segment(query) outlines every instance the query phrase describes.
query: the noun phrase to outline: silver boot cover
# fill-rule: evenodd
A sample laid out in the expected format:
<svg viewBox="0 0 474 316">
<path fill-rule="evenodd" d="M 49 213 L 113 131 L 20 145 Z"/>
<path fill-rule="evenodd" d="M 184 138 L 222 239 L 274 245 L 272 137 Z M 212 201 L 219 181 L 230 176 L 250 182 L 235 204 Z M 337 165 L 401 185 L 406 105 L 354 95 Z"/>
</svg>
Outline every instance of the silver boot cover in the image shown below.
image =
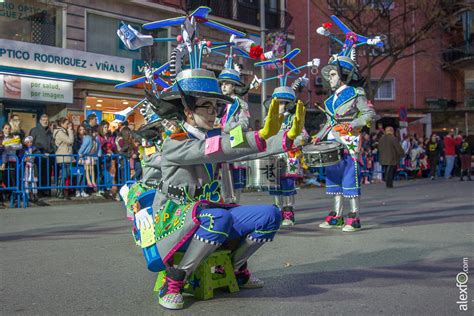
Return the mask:
<svg viewBox="0 0 474 316">
<path fill-rule="evenodd" d="M 359 196 L 357 197 L 353 197 L 349 198 L 350 208 L 351 208 L 351 212 L 358 214 L 359 212 L 360 202 L 360 198 Z"/>
<path fill-rule="evenodd" d="M 232 261 L 234 269 L 235 270 L 239 269 L 240 267 L 244 265 L 244 264 L 250 257 L 252 255 L 264 244 L 266 243 L 262 242 L 258 242 L 252 241 L 247 238 L 246 238 L 239 247 L 233 252 L 232 257 Z"/>
<path fill-rule="evenodd" d="M 334 198 L 334 209 L 332 209 L 336 212 L 336 216 L 342 216 L 344 200 L 344 197 L 341 195 L 335 195 Z"/>
<path fill-rule="evenodd" d="M 187 277 L 192 274 L 202 261 L 209 255 L 218 249 L 221 245 L 214 245 L 201 241 L 197 239 L 193 238 L 181 261 L 177 267 L 186 271 L 186 275 Z"/>
</svg>

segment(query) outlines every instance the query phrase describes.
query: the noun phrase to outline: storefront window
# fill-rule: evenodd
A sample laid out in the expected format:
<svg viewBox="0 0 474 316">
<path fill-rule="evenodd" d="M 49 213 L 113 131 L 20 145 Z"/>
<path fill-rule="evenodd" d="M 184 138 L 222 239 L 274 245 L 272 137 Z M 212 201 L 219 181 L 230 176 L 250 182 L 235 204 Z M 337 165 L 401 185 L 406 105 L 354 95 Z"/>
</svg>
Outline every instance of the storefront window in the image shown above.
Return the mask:
<svg viewBox="0 0 474 316">
<path fill-rule="evenodd" d="M 9 1 L 0 2 L 0 38 L 5 39 L 27 42 L 44 45 L 62 47 L 62 8 L 53 5 L 45 1 L 21 0 L 11 0 Z"/>
<path fill-rule="evenodd" d="M 114 113 L 130 108 L 137 104 L 141 99 L 137 99 L 123 98 L 124 99 L 103 97 L 87 96 L 85 100 L 85 114 L 86 118 L 90 113 L 95 113 L 97 117 L 99 122 L 103 120 L 107 121 L 111 124 L 114 120 Z M 128 122 L 137 128 L 144 124 L 144 118 L 140 115 L 138 110 L 134 110 L 128 117 Z"/>
<path fill-rule="evenodd" d="M 151 57 L 149 49 L 142 49 L 134 51 L 128 50 L 122 43 L 117 35 L 117 30 L 120 26 L 120 19 L 89 13 L 87 16 L 87 51 L 90 52 L 128 58 L 146 60 L 156 60 L 164 62 L 167 60 L 168 49 L 167 42 L 156 43 L 151 50 Z M 155 37 L 167 37 L 168 33 L 166 29 L 153 30 L 151 34 Z M 142 32 L 140 24 L 129 22 L 125 20 L 123 21 L 129 25 Z"/>
</svg>

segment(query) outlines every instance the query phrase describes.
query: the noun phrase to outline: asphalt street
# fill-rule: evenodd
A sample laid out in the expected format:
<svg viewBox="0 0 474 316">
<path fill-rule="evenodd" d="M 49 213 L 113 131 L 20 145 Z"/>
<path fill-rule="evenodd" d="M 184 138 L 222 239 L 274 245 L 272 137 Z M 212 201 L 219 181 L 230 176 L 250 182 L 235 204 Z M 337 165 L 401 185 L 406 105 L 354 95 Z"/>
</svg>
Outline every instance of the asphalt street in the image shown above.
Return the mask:
<svg viewBox="0 0 474 316">
<path fill-rule="evenodd" d="M 0 210 L 0 292 L 1 314 L 70 315 L 275 315 L 452 315 L 459 312 L 460 289 L 456 285 L 456 275 L 467 267 L 472 277 L 468 282 L 468 315 L 474 310 L 474 203 L 474 183 L 454 180 L 426 180 L 396 181 L 394 189 L 388 190 L 382 185 L 364 185 L 361 211 L 362 231 L 355 233 L 344 233 L 339 230 L 322 230 L 317 226 L 327 214 L 332 201 L 321 188 L 300 190 L 297 197 L 297 225 L 290 228 L 282 228 L 273 242 L 263 247 L 249 262 L 253 273 L 267 283 L 264 289 L 242 290 L 234 295 L 220 290 L 211 301 L 198 301 L 189 296 L 184 311 L 170 312 L 161 308 L 153 295 L 155 274 L 147 271 L 141 251 L 133 242 L 130 231 L 130 224 L 125 218 L 125 210 L 119 202 L 83 204 Z M 264 192 L 243 194 L 243 204 L 271 203 L 272 199 Z"/>
</svg>

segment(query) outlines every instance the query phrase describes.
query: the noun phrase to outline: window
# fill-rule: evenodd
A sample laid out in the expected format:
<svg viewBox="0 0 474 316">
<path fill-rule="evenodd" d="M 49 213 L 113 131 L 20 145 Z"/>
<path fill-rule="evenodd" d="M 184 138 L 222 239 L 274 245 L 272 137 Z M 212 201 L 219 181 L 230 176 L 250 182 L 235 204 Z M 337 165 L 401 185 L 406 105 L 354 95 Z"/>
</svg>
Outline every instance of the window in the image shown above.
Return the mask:
<svg viewBox="0 0 474 316">
<path fill-rule="evenodd" d="M 211 8 L 211 14 L 217 16 L 227 18 L 232 18 L 232 1 L 212 0 L 187 0 L 187 8 L 190 13 L 200 6 L 206 6 Z"/>
<path fill-rule="evenodd" d="M 144 48 L 134 51 L 127 49 L 123 44 L 117 35 L 117 30 L 120 26 L 121 19 L 119 19 L 91 13 L 87 13 L 87 51 L 90 52 L 121 57 L 136 59 L 146 60 L 150 59 L 165 62 L 168 57 L 168 42 L 161 42 L 154 45 L 152 49 Z M 151 32 L 143 31 L 139 23 L 125 21 L 123 22 L 129 24 L 136 29 L 145 34 L 150 34 L 156 37 L 168 37 L 168 31 L 165 29 L 158 29 Z"/>
<path fill-rule="evenodd" d="M 386 10 L 390 10 L 394 8 L 395 2 L 394 0 L 363 0 L 364 4 L 369 6 L 375 9 Z"/>
<path fill-rule="evenodd" d="M 0 38 L 18 41 L 28 42 L 43 45 L 62 47 L 62 8 L 49 4 L 52 2 L 27 0 L 14 0 L 10 1 L 0 2 Z"/>
<path fill-rule="evenodd" d="M 267 11 L 274 12 L 276 13 L 278 10 L 278 1 L 276 0 L 265 0 L 265 7 Z"/>
<path fill-rule="evenodd" d="M 238 21 L 249 24 L 255 25 L 259 25 L 259 8 L 258 3 L 257 1 L 247 0 L 239 0 L 238 2 L 238 6 L 237 13 Z"/>
<path fill-rule="evenodd" d="M 375 100 L 395 100 L 395 83 L 394 79 L 389 79 L 383 81 L 377 90 L 377 91 L 374 97 Z M 374 87 L 377 83 L 377 80 L 372 80 L 371 83 Z"/>
</svg>

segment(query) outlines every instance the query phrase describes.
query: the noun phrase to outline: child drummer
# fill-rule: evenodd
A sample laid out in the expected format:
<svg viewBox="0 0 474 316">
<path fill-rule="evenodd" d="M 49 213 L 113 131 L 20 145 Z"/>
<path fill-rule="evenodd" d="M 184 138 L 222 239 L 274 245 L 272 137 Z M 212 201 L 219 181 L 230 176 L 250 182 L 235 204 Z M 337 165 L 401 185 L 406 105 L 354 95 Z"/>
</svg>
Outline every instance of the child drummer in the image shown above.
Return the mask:
<svg viewBox="0 0 474 316">
<path fill-rule="evenodd" d="M 344 43 L 338 40 L 343 46 L 340 53 L 331 57 L 327 65 L 322 68 L 323 79 L 328 83 L 333 93 L 324 103 L 327 120 L 322 130 L 313 137 L 313 143 L 317 143 L 327 136 L 328 140 L 344 144 L 345 151 L 342 160 L 337 164 L 326 167 L 326 193 L 333 196 L 333 209 L 318 227 L 325 228 L 338 228 L 345 232 L 354 232 L 361 229 L 359 214 L 360 210 L 359 205 L 361 192 L 360 183 L 361 174 L 358 160 L 360 148 L 360 130 L 371 123 L 375 113 L 374 109 L 368 104 L 364 90 L 359 86 L 363 81 L 360 75 L 355 58 L 355 48 L 358 44 L 354 33 L 348 32 Z M 344 199 L 349 200 L 350 208 L 346 222 L 343 217 L 343 205 Z M 328 30 L 319 28 L 318 33 L 327 36 L 331 36 Z M 339 25 L 339 21 L 335 16 L 330 17 Z M 376 45 L 378 41 L 370 40 L 372 44 Z"/>
<path fill-rule="evenodd" d="M 229 134 L 220 135 L 220 131 L 213 128 L 219 105 L 233 103 L 232 98 L 223 95 L 213 72 L 201 68 L 201 51 L 193 51 L 202 48 L 205 43 L 198 45 L 189 45 L 189 57 L 191 68 L 179 72 L 172 87 L 159 95 L 155 103 L 157 114 L 161 117 L 174 120 L 178 126 L 173 133 L 163 141 L 160 163 L 162 174 L 153 203 L 153 215 L 148 208 L 139 209 L 134 215 L 134 220 L 141 233 L 152 229 L 157 252 L 152 258 L 157 263 L 148 265 L 156 272 L 166 269 L 167 274 L 165 282 L 159 293 L 159 304 L 169 309 L 183 309 L 183 300 L 182 291 L 186 280 L 207 256 L 218 249 L 224 242 L 235 241 L 238 245 L 233 251 L 231 257 L 233 266 L 238 283 L 241 288 L 255 288 L 263 286 L 263 282 L 251 274 L 247 267 L 247 259 L 267 242 L 271 241 L 280 225 L 281 219 L 279 210 L 274 205 L 221 205 L 221 194 L 217 167 L 219 163 L 262 152 L 270 154 L 280 153 L 292 148 L 294 139 L 301 133 L 304 121 L 304 107 L 300 104 L 297 108 L 292 129 L 280 133 L 281 118 L 278 112 L 279 102 L 275 99 L 271 104 L 264 127 L 258 131 L 243 133 L 244 142 L 233 148 Z M 197 22 L 193 19 L 182 25 L 183 38 L 193 44 L 198 41 L 194 37 Z M 185 252 L 181 261 L 175 268 L 172 264 L 173 254 L 177 251 Z"/>
<path fill-rule="evenodd" d="M 229 135 L 214 135 L 212 131 L 219 103 L 229 101 L 222 95 L 212 72 L 202 69 L 188 69 L 177 75 L 176 89 L 183 87 L 182 96 L 175 91 L 162 93 L 161 99 L 176 104 L 176 113 L 181 119 L 179 132 L 172 135 L 163 142 L 161 160 L 162 180 L 158 186 L 153 207 L 156 217 L 154 222 L 145 208 L 134 214 L 138 227 L 154 223 L 157 236 L 157 247 L 165 265 L 176 250 L 185 251 L 185 255 L 177 267 L 168 267 L 166 281 L 160 293 L 160 304 L 171 309 L 183 308 L 183 298 L 181 293 L 185 280 L 197 267 L 201 261 L 225 242 L 231 240 L 240 240 L 240 246 L 232 253 L 232 260 L 239 285 L 243 288 L 263 287 L 263 282 L 249 273 L 246 263 L 248 258 L 266 242 L 271 241 L 280 225 L 281 217 L 278 209 L 271 205 L 250 205 L 229 207 L 219 204 L 221 199 L 216 167 L 218 163 L 260 152 L 277 153 L 292 147 L 293 139 L 301 133 L 302 123 L 299 119 L 305 113 L 300 104 L 292 129 L 283 133 L 278 133 L 281 123 L 278 111 L 279 105 L 277 99 L 272 102 L 264 128 L 259 131 L 245 133 L 246 145 L 232 148 Z M 177 221 L 184 224 L 180 226 L 180 233 L 171 234 L 176 228 L 167 229 L 163 224 Z M 207 84 L 195 84 L 204 78 Z M 208 91 L 209 85 L 215 90 Z M 188 90 L 191 85 L 194 90 Z"/>
<path fill-rule="evenodd" d="M 270 188 L 269 194 L 275 196 L 275 204 L 280 208 L 282 216 L 282 226 L 293 226 L 295 222 L 294 208 L 296 191 L 296 180 L 303 177 L 303 169 L 302 171 L 303 160 L 301 150 L 296 146 L 302 146 L 309 140 L 309 136 L 303 127 L 302 133 L 295 142 L 295 147 L 283 155 L 284 163 L 288 167 L 284 169 L 285 173 L 281 174 L 278 180 L 278 185 L 274 188 Z M 306 82 L 305 77 L 300 77 L 293 82 L 292 87 L 286 86 L 288 75 L 293 72 L 297 72 L 306 65 L 296 68 L 291 62 L 286 61 L 281 68 L 278 68 L 280 75 L 276 77 L 265 79 L 266 80 L 278 79 L 280 86 L 274 89 L 272 97 L 279 100 L 279 113 L 283 116 L 284 120 L 280 131 L 289 131 L 293 126 L 294 119 L 297 106 L 304 107 L 301 101 L 296 102 L 295 90 L 301 86 L 303 82 Z M 282 58 L 294 58 L 301 50 L 295 49 Z M 275 63 L 275 60 L 257 62 L 255 66 L 263 66 L 269 63 Z M 289 71 L 285 73 L 285 64 L 287 67 L 290 63 L 292 66 Z"/>
</svg>

